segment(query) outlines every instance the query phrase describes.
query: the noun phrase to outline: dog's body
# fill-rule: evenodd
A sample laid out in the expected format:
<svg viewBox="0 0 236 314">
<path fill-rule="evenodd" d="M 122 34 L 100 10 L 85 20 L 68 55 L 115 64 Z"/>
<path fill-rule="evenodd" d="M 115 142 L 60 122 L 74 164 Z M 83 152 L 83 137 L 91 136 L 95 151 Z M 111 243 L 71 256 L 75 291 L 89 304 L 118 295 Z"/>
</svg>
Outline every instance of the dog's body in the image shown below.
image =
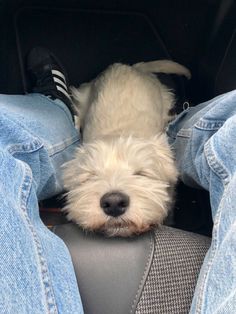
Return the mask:
<svg viewBox="0 0 236 314">
<path fill-rule="evenodd" d="M 163 60 L 144 63 L 139 63 L 133 66 L 118 64 L 112 65 L 94 81 L 84 84 L 78 89 L 73 88 L 72 91 L 83 135 L 84 144 L 76 153 L 75 159 L 68 163 L 65 168 L 65 186 L 68 190 L 68 203 L 66 209 L 69 218 L 75 221 L 85 229 L 102 231 L 109 235 L 126 236 L 143 232 L 162 222 L 167 215 L 172 199 L 173 188 L 177 180 L 177 174 L 171 150 L 166 139 L 165 128 L 171 117 L 169 113 L 174 103 L 174 96 L 152 73 L 156 72 L 174 73 L 190 77 L 189 71 L 184 67 L 172 61 Z"/>
</svg>

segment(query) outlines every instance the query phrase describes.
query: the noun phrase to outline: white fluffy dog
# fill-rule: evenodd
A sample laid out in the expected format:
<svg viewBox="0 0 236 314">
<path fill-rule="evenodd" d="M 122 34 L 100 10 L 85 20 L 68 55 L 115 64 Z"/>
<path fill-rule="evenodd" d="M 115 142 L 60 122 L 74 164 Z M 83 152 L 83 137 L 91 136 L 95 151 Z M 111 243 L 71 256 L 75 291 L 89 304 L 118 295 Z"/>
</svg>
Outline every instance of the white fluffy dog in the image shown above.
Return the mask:
<svg viewBox="0 0 236 314">
<path fill-rule="evenodd" d="M 180 64 L 167 60 L 162 60 L 144 63 L 139 63 L 132 66 L 117 64 L 112 65 L 97 78 L 91 82 L 81 85 L 78 89 L 71 88 L 83 135 L 83 144 L 77 151 L 74 159 L 65 165 L 64 180 L 67 191 L 68 189 L 66 210 L 69 218 L 88 230 L 101 231 L 110 236 L 128 236 L 141 233 L 162 222 L 167 215 L 172 201 L 173 188 L 177 180 L 177 172 L 170 147 L 169 147 L 165 133 L 166 126 L 171 117 L 169 113 L 174 103 L 174 97 L 171 91 L 159 81 L 153 73 L 161 72 L 179 74 L 190 78 L 190 72 Z"/>
</svg>

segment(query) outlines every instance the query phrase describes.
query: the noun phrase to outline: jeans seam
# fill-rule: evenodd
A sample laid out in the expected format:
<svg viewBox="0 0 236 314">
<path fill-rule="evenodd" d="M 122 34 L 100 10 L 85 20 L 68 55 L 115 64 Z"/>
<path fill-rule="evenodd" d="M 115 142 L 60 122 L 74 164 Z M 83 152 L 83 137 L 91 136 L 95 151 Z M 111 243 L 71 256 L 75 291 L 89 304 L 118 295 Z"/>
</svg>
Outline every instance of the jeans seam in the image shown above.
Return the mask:
<svg viewBox="0 0 236 314">
<path fill-rule="evenodd" d="M 16 153 L 30 153 L 35 152 L 39 150 L 43 147 L 43 143 L 42 143 L 38 141 L 33 141 L 29 144 L 15 144 L 11 146 L 8 148 L 8 152 L 12 155 L 14 155 Z"/>
<path fill-rule="evenodd" d="M 25 172 L 23 176 L 23 180 L 20 189 L 19 188 L 20 193 L 21 205 L 20 207 L 25 218 L 28 226 L 31 232 L 35 245 L 39 260 L 41 271 L 43 287 L 44 287 L 45 298 L 47 302 L 47 314 L 58 314 L 57 307 L 54 294 L 50 284 L 50 278 L 45 258 L 44 258 L 42 253 L 43 251 L 42 247 L 36 233 L 27 213 L 27 203 L 29 196 L 32 184 L 32 175 L 28 165 L 24 165 Z"/>
<path fill-rule="evenodd" d="M 206 266 L 205 273 L 203 276 L 200 286 L 197 299 L 198 299 L 196 305 L 196 314 L 201 314 L 201 313 L 203 309 L 203 296 L 207 294 L 205 293 L 206 287 L 207 278 L 209 277 L 209 272 L 213 263 L 217 249 L 218 245 L 218 229 L 221 213 L 221 207 L 219 207 L 218 211 L 215 217 L 214 226 L 212 234 L 211 250 L 211 254 L 210 254 L 208 263 Z"/>
<path fill-rule="evenodd" d="M 207 161 L 212 171 L 222 180 L 224 184 L 227 184 L 229 180 L 229 175 L 226 168 L 218 161 L 215 155 L 216 154 L 213 154 L 212 142 L 211 138 L 205 143 L 204 148 L 204 150 Z"/>
<path fill-rule="evenodd" d="M 193 126 L 200 130 L 207 131 L 216 131 L 224 125 L 225 121 L 226 120 L 218 120 L 210 121 L 204 118 L 202 118 Z"/>
<path fill-rule="evenodd" d="M 62 151 L 66 149 L 70 146 L 76 143 L 76 142 L 80 142 L 80 140 L 77 136 L 73 136 L 75 137 L 72 137 L 63 142 L 59 143 L 52 147 L 56 147 L 56 150 L 50 148 L 43 144 L 38 141 L 34 141 L 35 146 L 32 146 L 24 144 L 17 144 L 13 145 L 8 148 L 8 152 L 12 155 L 14 155 L 16 153 L 30 153 L 35 152 L 43 148 L 45 148 L 47 152 L 49 157 L 52 157 Z"/>
<path fill-rule="evenodd" d="M 57 154 L 62 151 L 66 149 L 70 146 L 80 141 L 79 137 L 75 136 L 72 137 L 64 141 L 53 146 L 53 149 L 46 146 L 45 144 L 45 149 L 47 150 L 49 157 L 53 157 L 56 153 Z"/>
<path fill-rule="evenodd" d="M 192 129 L 191 128 L 187 128 L 186 130 L 186 128 L 182 128 L 177 134 L 177 137 L 190 138 L 192 133 Z"/>
</svg>

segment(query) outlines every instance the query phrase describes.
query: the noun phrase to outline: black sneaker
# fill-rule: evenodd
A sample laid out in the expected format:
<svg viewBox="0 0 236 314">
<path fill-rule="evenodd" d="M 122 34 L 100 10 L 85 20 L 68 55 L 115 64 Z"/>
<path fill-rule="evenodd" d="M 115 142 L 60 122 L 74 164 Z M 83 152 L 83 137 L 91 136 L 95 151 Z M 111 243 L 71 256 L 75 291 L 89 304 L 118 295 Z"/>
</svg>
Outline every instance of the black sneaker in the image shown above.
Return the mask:
<svg viewBox="0 0 236 314">
<path fill-rule="evenodd" d="M 41 47 L 36 47 L 31 50 L 27 58 L 27 69 L 30 76 L 31 86 L 32 86 L 31 91 L 38 93 L 40 93 L 53 99 L 60 99 L 66 104 L 72 115 L 73 120 L 74 118 L 74 112 L 71 98 L 68 91 L 67 82 L 68 82 L 66 73 L 58 59 L 54 56 L 52 52 L 45 48 Z"/>
</svg>

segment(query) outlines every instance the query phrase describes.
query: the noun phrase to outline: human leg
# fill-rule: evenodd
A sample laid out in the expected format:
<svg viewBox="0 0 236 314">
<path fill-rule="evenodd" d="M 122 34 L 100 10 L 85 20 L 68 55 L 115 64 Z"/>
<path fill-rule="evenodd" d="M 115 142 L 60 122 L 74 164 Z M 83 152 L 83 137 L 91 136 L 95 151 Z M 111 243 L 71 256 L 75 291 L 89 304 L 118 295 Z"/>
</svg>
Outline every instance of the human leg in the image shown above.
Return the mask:
<svg viewBox="0 0 236 314">
<path fill-rule="evenodd" d="M 43 199 L 58 193 L 62 191 L 62 187 L 60 166 L 70 158 L 79 142 L 79 137 L 73 125 L 69 111 L 63 103 L 57 100 L 53 101 L 41 95 L 14 96 L 0 95 L 0 102 L 0 193 L 0 220 L 1 230 L 0 271 L 1 282 L 0 311 L 4 313 L 61 313 L 83 313 L 77 284 L 69 252 L 63 242 L 46 228 L 41 221 L 38 212 L 38 199 Z"/>
<path fill-rule="evenodd" d="M 236 288 L 236 275 L 235 268 L 236 264 L 235 237 L 234 232 L 236 221 L 236 203 L 234 191 L 236 187 L 235 175 L 236 171 L 236 90 L 232 92 L 219 96 L 210 101 L 185 111 L 174 121 L 170 125 L 168 131 L 170 142 L 176 152 L 177 162 L 181 178 L 186 184 L 205 188 L 209 191 L 214 225 L 211 247 L 206 257 L 199 277 L 191 310 L 191 313 L 236 313 L 236 295 L 234 292 Z"/>
</svg>

